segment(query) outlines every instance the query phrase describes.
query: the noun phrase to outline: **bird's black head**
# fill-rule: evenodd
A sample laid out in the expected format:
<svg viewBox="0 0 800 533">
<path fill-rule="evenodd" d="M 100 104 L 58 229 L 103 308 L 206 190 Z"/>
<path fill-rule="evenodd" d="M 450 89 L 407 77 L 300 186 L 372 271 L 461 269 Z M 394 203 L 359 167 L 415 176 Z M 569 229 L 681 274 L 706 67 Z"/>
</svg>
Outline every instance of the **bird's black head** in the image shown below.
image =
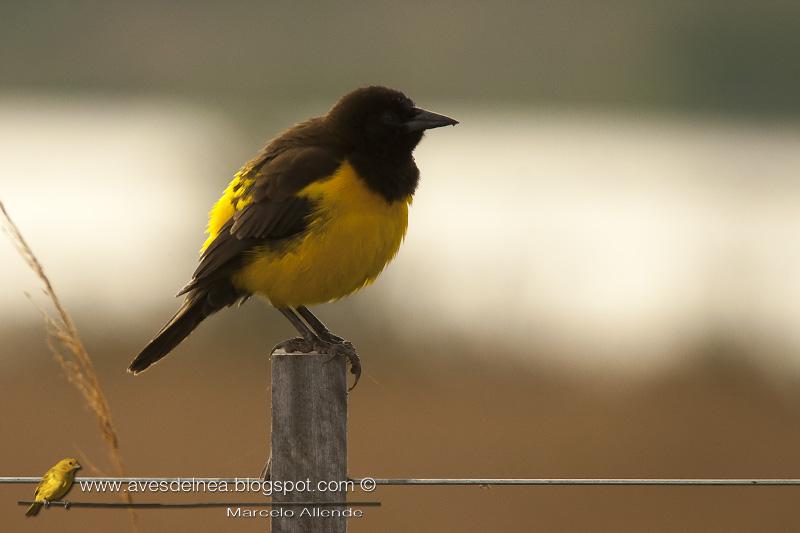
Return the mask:
<svg viewBox="0 0 800 533">
<path fill-rule="evenodd" d="M 415 107 L 413 101 L 399 91 L 379 86 L 371 86 L 354 90 L 340 99 L 329 112 L 326 118 L 343 137 L 355 148 L 376 154 L 405 156 L 410 154 L 421 139 L 425 130 L 459 123 L 454 119 Z"/>
</svg>

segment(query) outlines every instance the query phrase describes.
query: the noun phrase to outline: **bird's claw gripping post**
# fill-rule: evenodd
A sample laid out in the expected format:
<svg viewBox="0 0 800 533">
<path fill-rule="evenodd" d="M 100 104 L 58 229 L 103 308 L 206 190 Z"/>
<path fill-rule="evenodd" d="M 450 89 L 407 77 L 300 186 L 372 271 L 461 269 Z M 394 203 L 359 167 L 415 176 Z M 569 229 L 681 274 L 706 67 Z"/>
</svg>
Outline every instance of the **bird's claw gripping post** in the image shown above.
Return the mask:
<svg viewBox="0 0 800 533">
<path fill-rule="evenodd" d="M 328 354 L 329 358 L 324 362 L 328 363 L 338 357 L 342 356 L 346 357 L 349 362 L 351 367 L 350 371 L 355 377 L 353 385 L 348 388 L 348 392 L 353 390 L 359 382 L 362 370 L 360 360 L 354 347 L 350 342 L 335 336 L 332 335 L 331 340 L 324 340 L 317 338 L 311 340 L 300 337 L 296 337 L 277 344 L 274 349 L 282 349 L 289 353 L 309 353 L 315 351 L 322 354 Z M 332 340 L 334 336 L 338 340 Z"/>
<path fill-rule="evenodd" d="M 348 392 L 353 390 L 359 382 L 362 370 L 359 356 L 351 343 L 342 339 L 338 342 L 330 343 L 331 349 L 327 352 L 331 356 L 324 362 L 329 363 L 337 357 L 342 356 L 347 357 L 350 364 L 350 371 L 355 377 L 353 385 L 348 388 Z"/>
</svg>

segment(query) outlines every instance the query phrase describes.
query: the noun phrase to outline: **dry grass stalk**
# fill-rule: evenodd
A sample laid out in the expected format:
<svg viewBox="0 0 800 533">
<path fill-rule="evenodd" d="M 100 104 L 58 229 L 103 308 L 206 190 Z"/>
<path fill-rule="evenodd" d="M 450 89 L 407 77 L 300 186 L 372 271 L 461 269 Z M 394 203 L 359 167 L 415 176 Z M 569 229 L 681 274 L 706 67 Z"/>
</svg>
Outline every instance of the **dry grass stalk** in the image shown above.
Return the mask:
<svg viewBox="0 0 800 533">
<path fill-rule="evenodd" d="M 110 408 L 91 359 L 81 340 L 76 327 L 70 316 L 64 308 L 42 266 L 1 202 L 0 211 L 2 215 L 4 228 L 23 259 L 43 284 L 43 291 L 57 312 L 55 317 L 42 310 L 48 333 L 47 342 L 50 349 L 68 379 L 82 395 L 90 409 L 95 413 L 103 439 L 108 447 L 110 457 L 117 475 L 124 477 L 124 466 L 120 450 L 118 437 L 112 422 Z M 138 531 L 136 515 L 130 508 L 130 517 L 132 529 Z M 121 498 L 128 503 L 132 502 L 131 494 L 121 491 Z"/>
</svg>

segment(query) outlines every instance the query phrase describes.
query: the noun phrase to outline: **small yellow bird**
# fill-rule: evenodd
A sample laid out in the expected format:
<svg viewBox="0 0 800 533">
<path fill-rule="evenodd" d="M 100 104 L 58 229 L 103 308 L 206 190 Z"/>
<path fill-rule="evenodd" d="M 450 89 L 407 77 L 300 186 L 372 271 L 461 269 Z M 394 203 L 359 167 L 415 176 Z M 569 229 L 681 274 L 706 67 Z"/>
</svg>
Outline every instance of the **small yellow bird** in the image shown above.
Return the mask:
<svg viewBox="0 0 800 533">
<path fill-rule="evenodd" d="M 34 496 L 34 503 L 30 506 L 26 512 L 26 516 L 36 516 L 43 504 L 47 505 L 52 501 L 57 500 L 67 494 L 73 484 L 75 472 L 82 467 L 75 458 L 65 458 L 57 463 L 45 473 L 36 489 Z"/>
</svg>

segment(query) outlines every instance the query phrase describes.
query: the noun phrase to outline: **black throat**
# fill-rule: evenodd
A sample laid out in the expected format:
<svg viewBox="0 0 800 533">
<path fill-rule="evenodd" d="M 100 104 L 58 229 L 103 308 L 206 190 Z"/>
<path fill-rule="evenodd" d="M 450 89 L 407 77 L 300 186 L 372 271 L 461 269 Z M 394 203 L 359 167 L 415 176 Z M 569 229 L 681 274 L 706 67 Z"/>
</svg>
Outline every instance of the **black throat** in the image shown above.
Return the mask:
<svg viewBox="0 0 800 533">
<path fill-rule="evenodd" d="M 355 150 L 348 158 L 359 176 L 363 179 L 370 189 L 380 195 L 389 203 L 407 198 L 415 192 L 419 179 L 419 171 L 411 153 L 396 154 L 366 155 Z"/>
</svg>

